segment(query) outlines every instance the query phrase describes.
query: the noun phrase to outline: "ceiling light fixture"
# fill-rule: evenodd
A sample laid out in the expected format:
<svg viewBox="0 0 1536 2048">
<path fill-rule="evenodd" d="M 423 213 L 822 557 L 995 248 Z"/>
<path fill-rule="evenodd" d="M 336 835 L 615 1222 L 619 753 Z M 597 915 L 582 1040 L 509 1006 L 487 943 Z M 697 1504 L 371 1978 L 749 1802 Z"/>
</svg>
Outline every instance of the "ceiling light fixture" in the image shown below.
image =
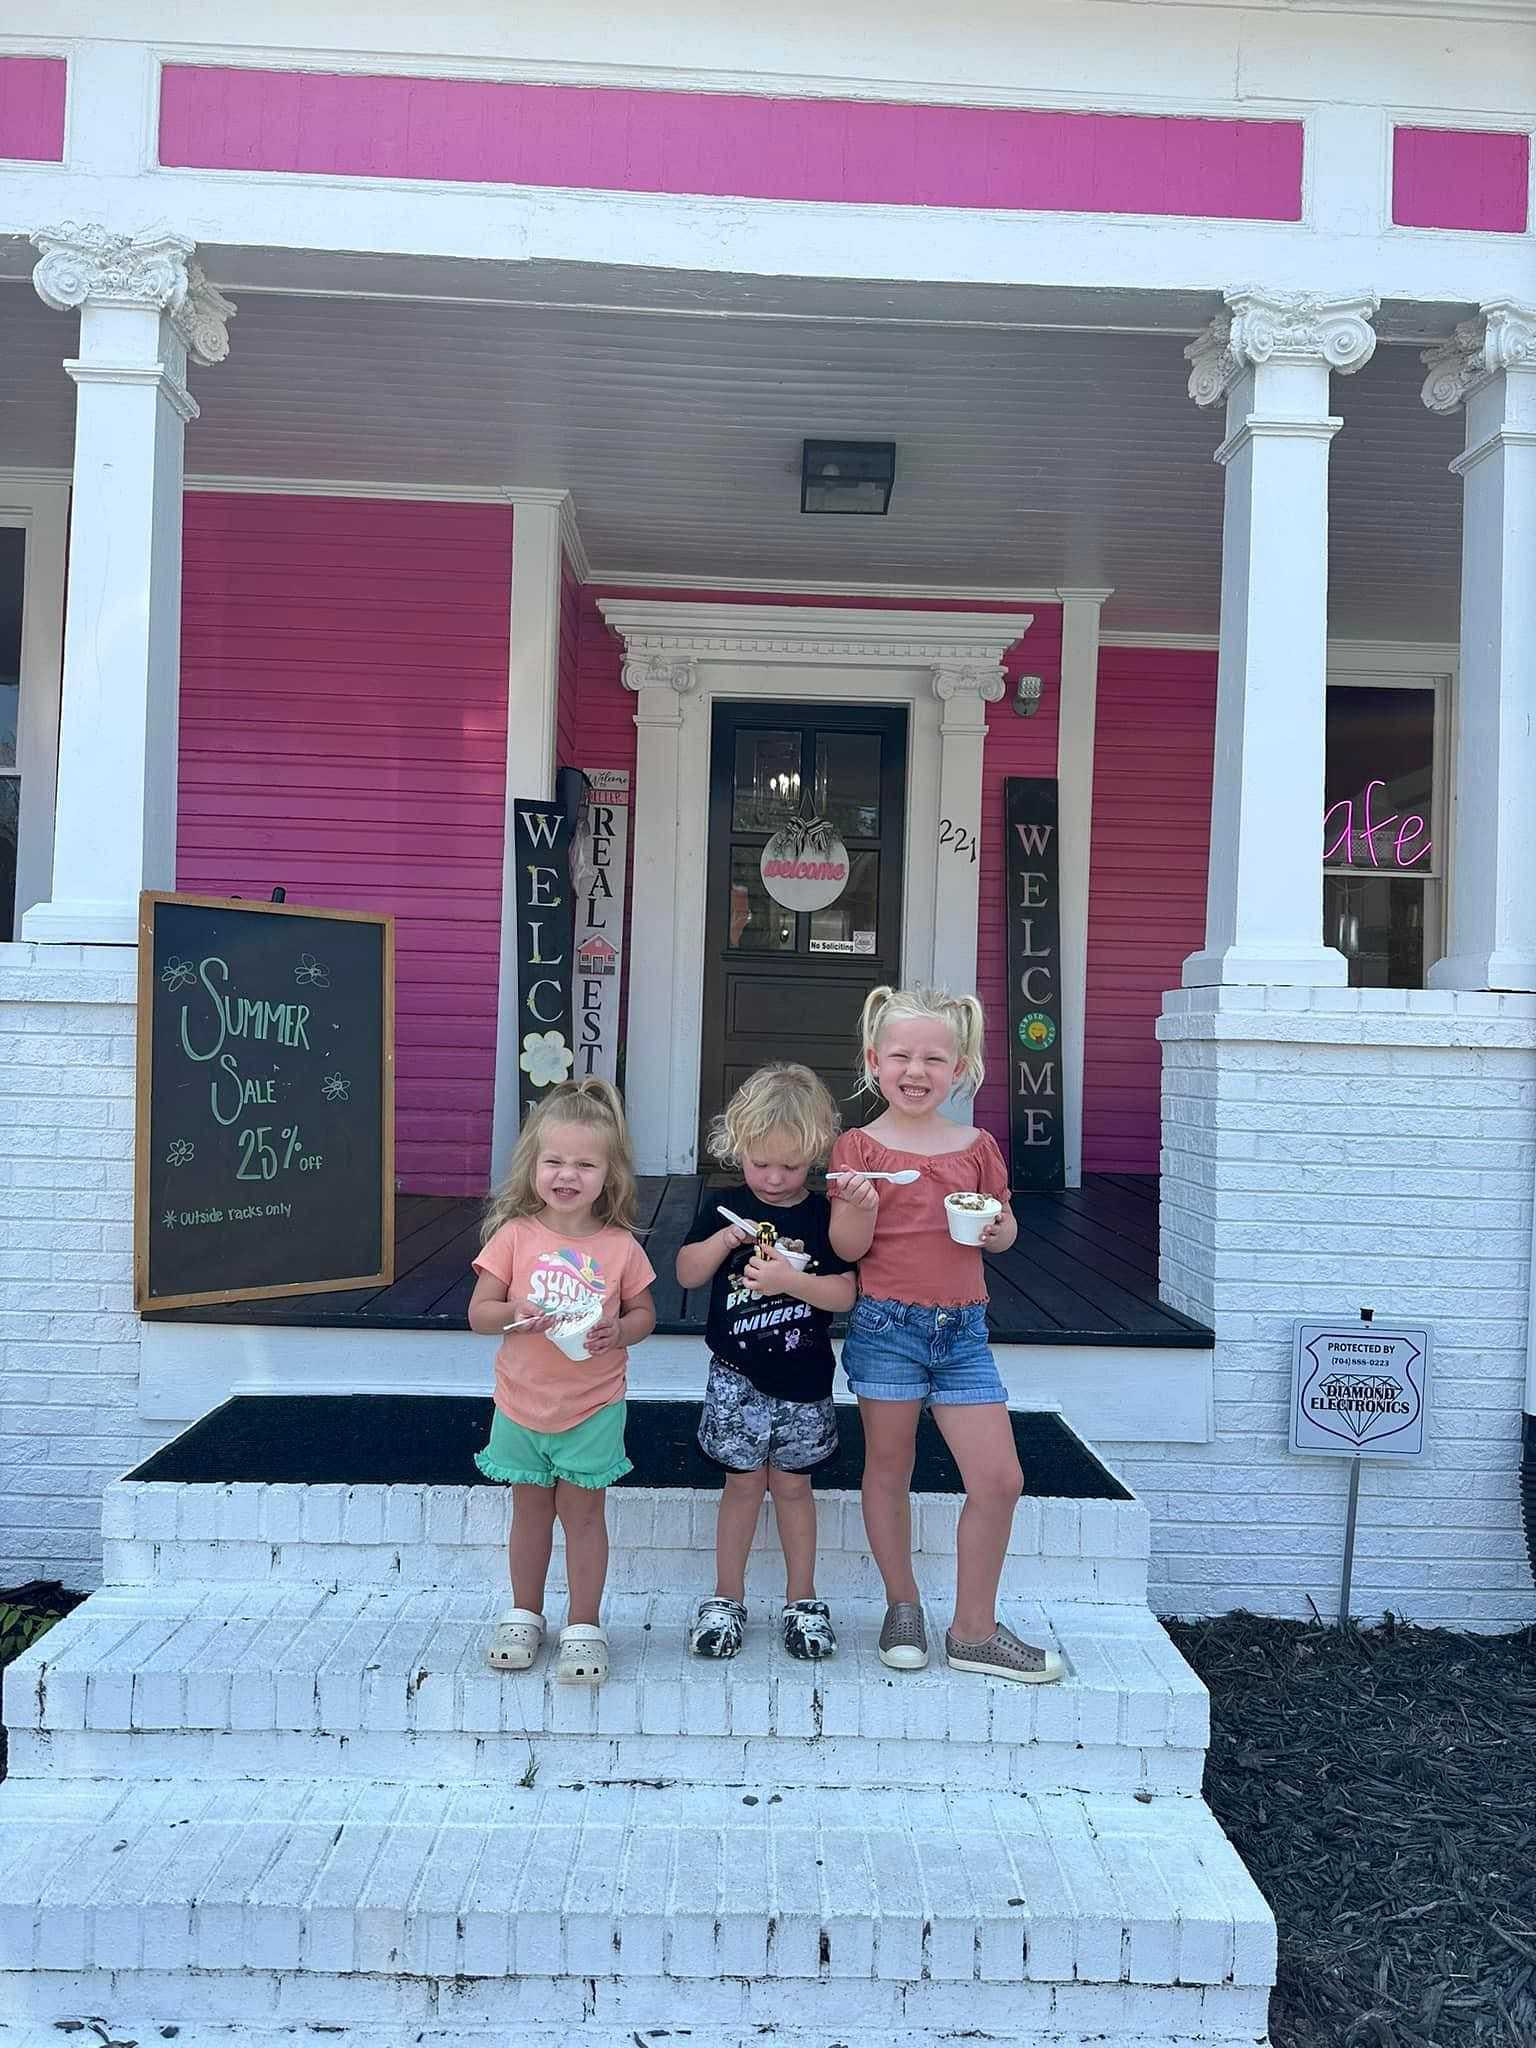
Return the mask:
<svg viewBox="0 0 1536 2048">
<path fill-rule="evenodd" d="M 889 442 L 872 443 L 807 440 L 803 441 L 801 513 L 861 514 L 884 515 L 888 510 L 895 474 L 896 444 Z"/>
</svg>

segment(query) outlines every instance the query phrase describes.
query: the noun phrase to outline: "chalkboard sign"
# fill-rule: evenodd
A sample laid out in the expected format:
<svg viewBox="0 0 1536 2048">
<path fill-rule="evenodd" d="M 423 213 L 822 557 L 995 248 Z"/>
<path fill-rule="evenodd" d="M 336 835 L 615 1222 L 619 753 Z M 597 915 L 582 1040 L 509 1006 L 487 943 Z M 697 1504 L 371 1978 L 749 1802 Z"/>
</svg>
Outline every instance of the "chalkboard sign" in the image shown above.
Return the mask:
<svg viewBox="0 0 1536 2048">
<path fill-rule="evenodd" d="M 386 917 L 235 900 L 147 892 L 141 896 L 136 1147 L 135 1296 L 138 1308 L 183 1306 L 389 1283 L 393 1276 L 393 920 Z"/>
<path fill-rule="evenodd" d="M 1005 782 L 1005 875 L 1007 919 L 1010 1177 L 1015 1192 L 1058 1191 L 1065 1183 L 1061 1074 L 1060 910 L 1057 781 L 1045 778 L 1007 778 Z"/>
</svg>

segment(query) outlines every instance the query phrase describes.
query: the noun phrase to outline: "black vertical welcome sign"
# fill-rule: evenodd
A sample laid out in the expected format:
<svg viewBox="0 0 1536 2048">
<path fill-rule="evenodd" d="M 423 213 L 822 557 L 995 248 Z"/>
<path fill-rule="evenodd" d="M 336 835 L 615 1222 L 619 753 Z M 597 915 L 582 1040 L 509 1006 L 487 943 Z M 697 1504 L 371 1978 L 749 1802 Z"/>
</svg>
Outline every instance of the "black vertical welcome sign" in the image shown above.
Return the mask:
<svg viewBox="0 0 1536 2048">
<path fill-rule="evenodd" d="M 574 913 L 573 891 L 570 873 L 570 821 L 563 810 L 549 803 L 515 801 L 518 997 L 519 1101 L 520 1121 L 551 1086 L 571 1076 L 574 1056 L 571 1037 Z"/>
<path fill-rule="evenodd" d="M 1053 778 L 1010 778 L 1005 781 L 1010 1147 L 1010 1180 L 1016 1192 L 1059 1190 L 1066 1180 L 1062 1107 L 1059 845 L 1058 784 Z"/>
</svg>

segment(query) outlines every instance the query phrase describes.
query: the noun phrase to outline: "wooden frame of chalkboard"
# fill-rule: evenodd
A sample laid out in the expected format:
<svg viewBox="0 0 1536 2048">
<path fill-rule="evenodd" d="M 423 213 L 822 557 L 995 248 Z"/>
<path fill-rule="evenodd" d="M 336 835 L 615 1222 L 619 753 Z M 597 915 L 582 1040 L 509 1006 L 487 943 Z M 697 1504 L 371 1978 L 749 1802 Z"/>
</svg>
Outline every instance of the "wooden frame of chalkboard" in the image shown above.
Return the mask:
<svg viewBox="0 0 1536 2048">
<path fill-rule="evenodd" d="M 395 1026 L 394 921 L 391 916 L 248 899 L 146 891 L 140 897 L 135 1143 L 134 1289 L 137 1310 L 209 1305 L 392 1284 L 394 1272 Z M 292 981 L 242 987 L 222 954 L 195 959 L 199 945 L 178 939 L 190 956 L 158 959 L 165 924 L 190 923 L 182 913 L 200 913 L 222 944 L 244 920 L 261 921 L 270 937 L 278 920 L 297 920 Z M 378 942 L 347 963 L 349 979 L 335 991 L 362 1019 L 349 1038 L 349 1019 L 326 1014 L 332 959 L 317 958 L 304 922 L 356 942 L 370 926 Z M 290 1199 L 260 1200 L 261 1189 L 282 1177 Z M 171 1030 L 193 1074 L 174 1072 Z M 331 1059 L 350 1052 L 363 1065 L 344 1075 Z M 352 1271 L 324 1270 L 326 1243 Z M 190 1285 L 189 1261 L 220 1285 Z M 195 1107 L 194 1078 L 208 1083 L 207 1108 Z M 348 1128 L 369 1108 L 361 1141 Z M 358 1191 L 366 1180 L 366 1202 L 337 1201 Z M 315 1087 L 317 1045 L 327 1071 Z M 276 1270 L 297 1261 L 289 1278 Z"/>
</svg>

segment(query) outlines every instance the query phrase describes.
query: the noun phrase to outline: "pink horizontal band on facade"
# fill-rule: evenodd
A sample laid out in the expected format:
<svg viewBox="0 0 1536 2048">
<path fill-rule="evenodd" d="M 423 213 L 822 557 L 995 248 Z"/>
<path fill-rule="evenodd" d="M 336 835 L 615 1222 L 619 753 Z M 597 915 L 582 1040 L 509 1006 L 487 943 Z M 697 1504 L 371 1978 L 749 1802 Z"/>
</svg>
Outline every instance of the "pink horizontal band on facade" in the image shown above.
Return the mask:
<svg viewBox="0 0 1536 2048">
<path fill-rule="evenodd" d="M 1393 135 L 1392 216 L 1394 225 L 1500 233 L 1525 233 L 1529 217 L 1530 135 L 1522 132 L 1476 131 L 1398 126 Z"/>
<path fill-rule="evenodd" d="M 172 65 L 162 75 L 160 162 L 173 167 L 537 186 L 779 200 L 1292 221 L 1302 216 L 1303 125 L 1299 122 L 1047 111 Z"/>
<path fill-rule="evenodd" d="M 0 57 L 0 159 L 35 162 L 62 162 L 64 154 L 67 63 L 62 57 Z"/>
</svg>

